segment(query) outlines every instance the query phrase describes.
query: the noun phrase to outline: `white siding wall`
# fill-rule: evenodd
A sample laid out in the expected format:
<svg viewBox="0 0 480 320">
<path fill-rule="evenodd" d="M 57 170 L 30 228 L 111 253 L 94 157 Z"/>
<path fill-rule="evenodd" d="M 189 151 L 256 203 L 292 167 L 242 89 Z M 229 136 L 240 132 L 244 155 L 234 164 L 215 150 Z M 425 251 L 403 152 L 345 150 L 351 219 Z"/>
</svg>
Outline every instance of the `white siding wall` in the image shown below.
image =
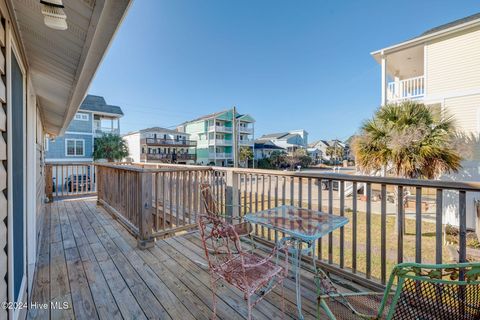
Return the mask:
<svg viewBox="0 0 480 320">
<path fill-rule="evenodd" d="M 451 98 L 446 98 L 444 101 L 444 110 L 455 119 L 456 126 L 463 131 L 467 133 L 473 133 L 477 134 L 480 130 L 479 124 L 480 108 L 480 92 L 479 94 L 463 96 Z M 479 79 L 479 87 L 480 85 L 480 77 Z M 480 59 L 479 62 L 480 65 Z"/>
<path fill-rule="evenodd" d="M 447 92 L 462 91 L 469 89 L 480 88 L 480 28 L 467 32 L 457 33 L 453 35 L 439 39 L 427 44 L 426 57 L 427 70 L 426 74 L 427 78 L 427 92 L 428 96 L 441 94 L 445 95 Z"/>
<path fill-rule="evenodd" d="M 134 162 L 140 162 L 140 155 L 141 151 L 140 144 L 140 133 L 135 133 L 123 137 L 123 138 L 126 142 L 128 146 L 129 152 L 129 157 L 133 159 Z"/>
</svg>

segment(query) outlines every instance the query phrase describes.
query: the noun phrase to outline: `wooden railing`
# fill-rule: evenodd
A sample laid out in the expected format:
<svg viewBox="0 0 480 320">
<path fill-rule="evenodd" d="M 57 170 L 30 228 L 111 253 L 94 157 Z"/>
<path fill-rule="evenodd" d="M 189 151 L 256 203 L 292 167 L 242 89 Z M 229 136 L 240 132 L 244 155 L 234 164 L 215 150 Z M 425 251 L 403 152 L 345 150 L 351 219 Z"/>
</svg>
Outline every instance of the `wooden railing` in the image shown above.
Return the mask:
<svg viewBox="0 0 480 320">
<path fill-rule="evenodd" d="M 440 263 L 455 260 L 462 262 L 475 258 L 467 248 L 467 215 L 469 228 L 476 224 L 469 219 L 475 216 L 473 198 L 480 194 L 480 183 L 406 179 L 323 173 L 294 172 L 165 164 L 150 164 L 120 165 L 102 164 L 97 166 L 98 201 L 128 227 L 138 238 L 140 247 L 147 247 L 153 243 L 155 237 L 162 237 L 195 228 L 197 215 L 204 212 L 200 195 L 200 184 L 209 182 L 221 210 L 230 216 L 237 217 L 282 205 L 293 205 L 348 217 L 349 221 L 347 225 L 318 241 L 315 254 L 319 264 L 329 271 L 366 286 L 381 287 L 386 283 L 388 274 L 395 264 L 402 262 Z M 253 230 L 257 240 L 272 245 L 285 235 L 256 225 Z M 455 233 L 446 232 L 445 207 L 459 217 Z"/>
<path fill-rule="evenodd" d="M 406 179 L 336 174 L 322 174 L 272 171 L 248 169 L 214 169 L 233 174 L 234 196 L 229 200 L 233 203 L 232 214 L 238 216 L 282 205 L 292 205 L 349 217 L 350 222 L 346 226 L 318 241 L 316 255 L 323 266 L 330 270 L 367 285 L 376 284 L 385 285 L 387 276 L 396 263 L 407 262 L 441 263 L 447 260 L 467 261 L 467 206 L 473 211 L 473 199 L 471 205 L 466 202 L 468 192 L 479 195 L 480 183 Z M 443 211 L 447 201 L 450 208 L 455 210 L 458 217 L 458 237 L 449 236 L 448 242 L 456 244 L 449 247 L 445 246 L 445 236 Z M 257 237 L 273 243 L 284 235 L 255 225 L 254 232 Z M 351 192 L 347 197 L 346 188 L 349 184 L 353 190 L 363 189 L 363 193 Z M 469 211 L 469 217 L 475 213 Z"/>
<path fill-rule="evenodd" d="M 51 200 L 55 197 L 74 196 L 90 194 L 96 193 L 96 166 L 90 162 L 85 163 L 47 163 L 45 166 L 45 178 L 46 196 Z"/>
<path fill-rule="evenodd" d="M 224 196 L 222 192 L 224 185 L 223 173 L 217 173 L 207 167 L 182 168 L 178 166 L 159 168 L 159 165 L 149 165 L 145 164 L 133 166 L 129 165 L 125 166 L 108 164 L 101 164 L 97 166 L 98 183 L 98 202 L 104 206 L 109 212 L 113 214 L 137 237 L 139 247 L 144 248 L 151 246 L 155 238 L 167 236 L 196 227 L 197 215 L 204 212 L 200 196 L 200 185 L 205 182 L 214 186 L 215 195 L 220 205 L 225 205 Z"/>
</svg>

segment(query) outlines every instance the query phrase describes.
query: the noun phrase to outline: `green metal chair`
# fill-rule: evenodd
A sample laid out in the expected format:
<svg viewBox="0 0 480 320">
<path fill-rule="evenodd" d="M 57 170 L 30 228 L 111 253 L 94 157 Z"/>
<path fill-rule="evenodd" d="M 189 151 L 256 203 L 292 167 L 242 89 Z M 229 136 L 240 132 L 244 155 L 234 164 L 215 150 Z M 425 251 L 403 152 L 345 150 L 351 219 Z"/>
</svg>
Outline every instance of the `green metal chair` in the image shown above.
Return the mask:
<svg viewBox="0 0 480 320">
<path fill-rule="evenodd" d="M 317 319 L 325 318 L 325 314 L 321 314 L 321 308 L 329 319 L 418 319 L 427 320 L 434 319 L 457 320 L 462 319 L 466 320 L 480 319 L 480 263 L 443 264 L 433 265 L 410 263 L 403 263 L 396 266 L 392 272 L 384 292 L 350 293 L 339 293 L 335 286 L 324 272 L 319 269 L 315 277 L 318 298 L 317 311 Z"/>
</svg>

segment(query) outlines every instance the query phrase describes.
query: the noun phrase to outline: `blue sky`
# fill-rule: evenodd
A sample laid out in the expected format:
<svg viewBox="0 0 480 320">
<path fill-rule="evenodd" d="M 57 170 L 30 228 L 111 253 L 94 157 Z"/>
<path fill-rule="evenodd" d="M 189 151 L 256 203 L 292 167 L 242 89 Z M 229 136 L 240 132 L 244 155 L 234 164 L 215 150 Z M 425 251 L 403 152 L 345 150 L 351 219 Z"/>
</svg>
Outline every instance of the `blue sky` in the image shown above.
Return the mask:
<svg viewBox="0 0 480 320">
<path fill-rule="evenodd" d="M 430 28 L 480 11 L 480 7 L 477 0 L 449 1 L 421 1 L 253 0 L 135 0 L 116 36 L 90 88 L 90 93 L 104 96 L 108 103 L 121 106 L 125 114 L 121 124 L 123 132 L 154 126 L 170 127 L 195 117 L 236 106 L 241 113 L 250 113 L 256 120 L 256 137 L 264 133 L 303 129 L 310 133 L 310 140 L 338 138 L 345 139 L 356 131 L 364 120 L 370 117 L 380 102 L 380 67 L 371 56 L 370 52 L 415 36 Z"/>
</svg>

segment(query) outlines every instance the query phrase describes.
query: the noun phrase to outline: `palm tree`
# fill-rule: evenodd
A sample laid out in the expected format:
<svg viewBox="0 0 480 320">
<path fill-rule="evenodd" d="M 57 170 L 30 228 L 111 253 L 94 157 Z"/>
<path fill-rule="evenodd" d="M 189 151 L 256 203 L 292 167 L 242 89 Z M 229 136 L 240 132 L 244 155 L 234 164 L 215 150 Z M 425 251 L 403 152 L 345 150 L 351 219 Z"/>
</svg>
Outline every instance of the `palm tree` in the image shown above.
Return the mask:
<svg viewBox="0 0 480 320">
<path fill-rule="evenodd" d="M 452 118 L 438 115 L 430 108 L 418 102 L 408 101 L 398 104 L 389 104 L 382 107 L 377 111 L 372 119 L 367 121 L 362 125 L 360 135 L 353 140 L 353 149 L 357 165 L 366 173 L 381 172 L 386 175 L 389 170 L 396 176 L 405 178 L 434 179 L 445 173 L 459 172 L 462 158 L 455 147 L 456 139 L 456 134 Z"/>
<path fill-rule="evenodd" d="M 428 107 L 418 102 L 407 101 L 399 104 L 389 104 L 382 107 L 375 113 L 374 117 L 363 124 L 360 135 L 356 137 L 353 143 L 353 149 L 357 165 L 365 172 L 369 173 L 381 171 L 385 172 L 389 169 L 397 176 L 405 178 L 434 179 L 445 173 L 457 172 L 461 167 L 462 156 L 453 148 L 456 134 L 452 117 L 440 117 Z"/>
<path fill-rule="evenodd" d="M 107 134 L 95 139 L 94 146 L 94 151 L 93 156 L 95 160 L 102 159 L 106 159 L 110 162 L 117 160 L 121 160 L 129 155 L 128 148 L 126 143 L 119 135 L 113 134 Z"/>
<path fill-rule="evenodd" d="M 241 147 L 239 151 L 239 159 L 244 163 L 247 168 L 248 166 L 248 161 L 254 158 L 252 148 L 248 147 Z"/>
</svg>

